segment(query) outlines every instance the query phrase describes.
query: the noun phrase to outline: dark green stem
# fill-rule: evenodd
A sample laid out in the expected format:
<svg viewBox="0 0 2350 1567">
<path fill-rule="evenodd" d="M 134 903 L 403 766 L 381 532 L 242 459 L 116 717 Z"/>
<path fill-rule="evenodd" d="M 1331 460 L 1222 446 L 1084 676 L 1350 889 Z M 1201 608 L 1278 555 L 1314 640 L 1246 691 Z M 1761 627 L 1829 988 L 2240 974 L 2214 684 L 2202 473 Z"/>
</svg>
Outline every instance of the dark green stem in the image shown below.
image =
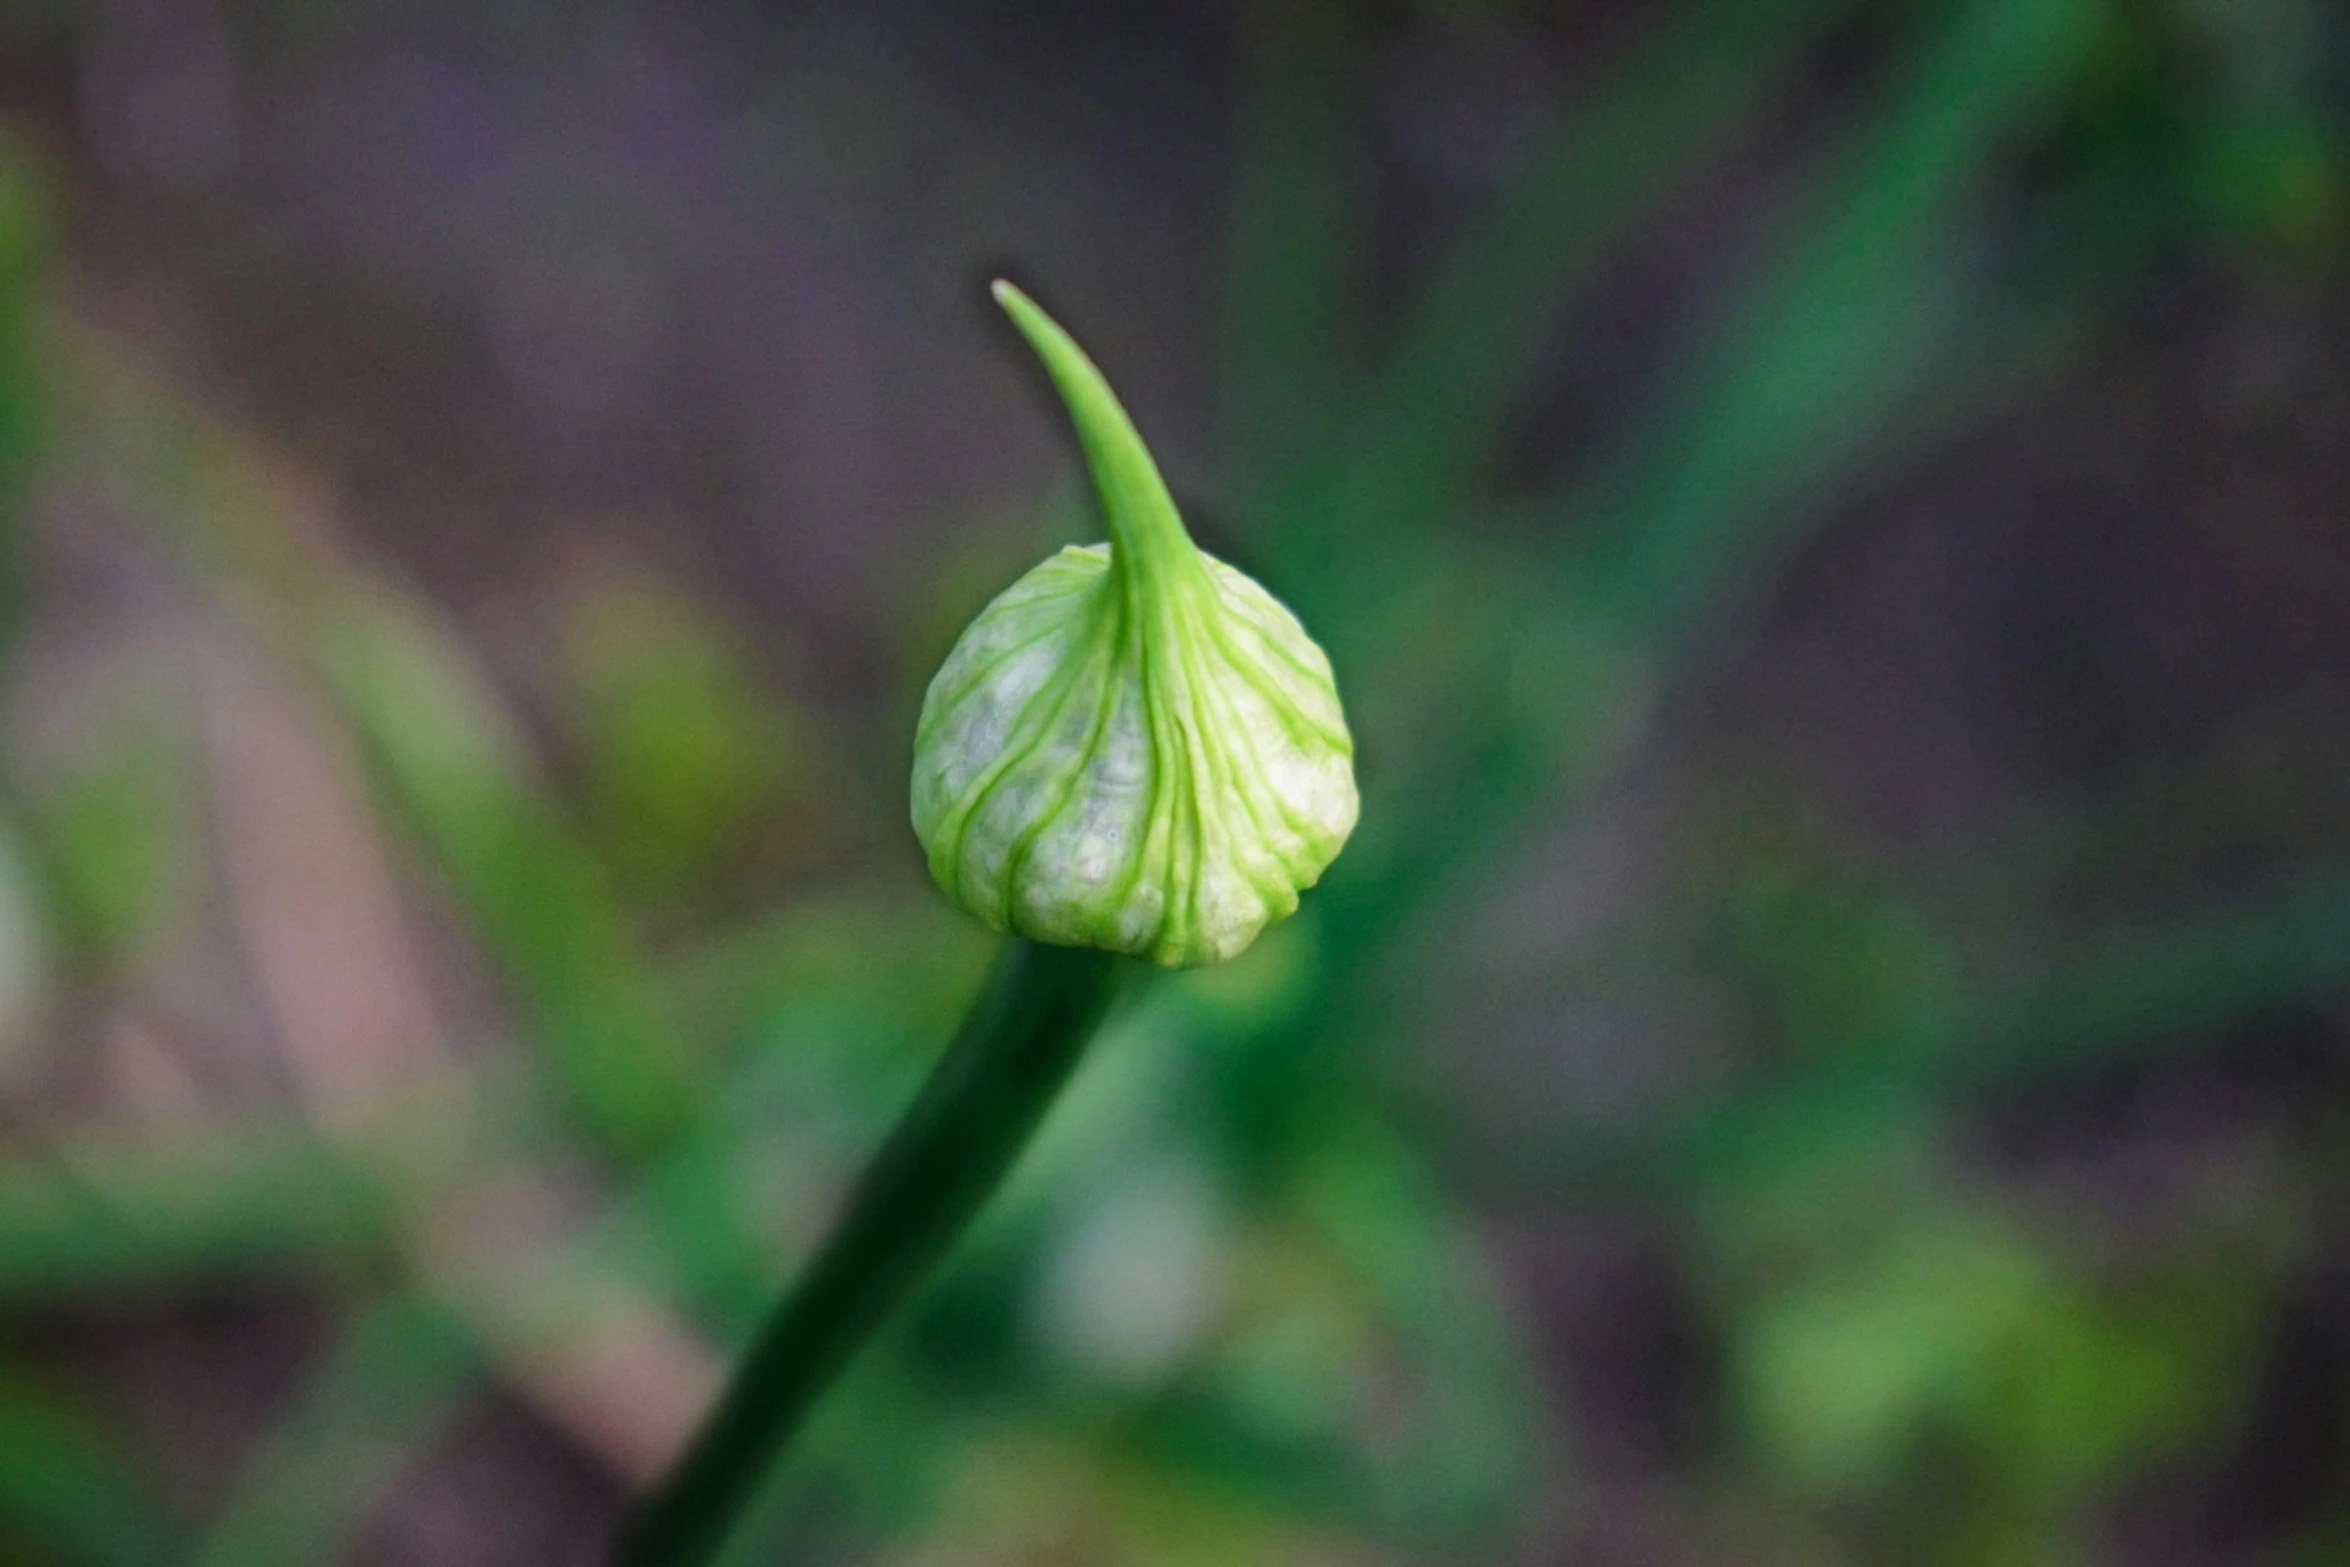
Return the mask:
<svg viewBox="0 0 2350 1567">
<path fill-rule="evenodd" d="M 1007 942 L 962 1028 L 854 1191 L 836 1231 L 768 1322 L 682 1461 L 627 1526 L 614 1558 L 618 1567 L 696 1567 L 715 1559 L 773 1465 L 828 1385 L 876 1328 L 901 1306 L 996 1190 L 1065 1083 L 1132 965 L 1114 954 L 1014 940 Z"/>
</svg>

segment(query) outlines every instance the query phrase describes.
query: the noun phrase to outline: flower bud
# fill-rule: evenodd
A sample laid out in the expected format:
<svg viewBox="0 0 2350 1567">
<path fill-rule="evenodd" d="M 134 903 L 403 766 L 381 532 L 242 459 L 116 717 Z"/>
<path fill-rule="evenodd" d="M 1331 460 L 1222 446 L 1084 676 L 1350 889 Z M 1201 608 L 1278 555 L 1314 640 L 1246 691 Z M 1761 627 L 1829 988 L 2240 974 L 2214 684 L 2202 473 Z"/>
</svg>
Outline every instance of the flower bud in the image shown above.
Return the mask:
<svg viewBox="0 0 2350 1567">
<path fill-rule="evenodd" d="M 927 690 L 915 744 L 911 816 L 934 878 L 949 897 L 996 929 L 1047 943 L 1105 948 L 1176 968 L 1221 960 L 1242 952 L 1265 926 L 1290 914 L 1347 840 L 1358 811 L 1351 742 L 1327 658 L 1293 615 L 1251 578 L 1202 552 L 1192 543 L 1152 459 L 1098 370 L 1067 335 L 1021 292 L 999 281 L 994 293 L 1040 356 L 1069 410 L 1107 517 L 1109 543 L 1062 549 L 1004 591 L 968 626 Z"/>
</svg>

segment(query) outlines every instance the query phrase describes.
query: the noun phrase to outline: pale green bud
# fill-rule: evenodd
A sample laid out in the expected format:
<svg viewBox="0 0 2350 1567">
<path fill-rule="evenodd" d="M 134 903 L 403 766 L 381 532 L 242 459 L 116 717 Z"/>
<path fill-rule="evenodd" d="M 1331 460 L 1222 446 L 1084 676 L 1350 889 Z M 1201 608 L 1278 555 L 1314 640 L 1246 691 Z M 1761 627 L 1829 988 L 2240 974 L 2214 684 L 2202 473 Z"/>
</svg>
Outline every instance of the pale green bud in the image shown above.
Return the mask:
<svg viewBox="0 0 2350 1567">
<path fill-rule="evenodd" d="M 1020 291 L 998 282 L 995 294 L 1041 357 L 1070 411 L 1107 518 L 1109 543 L 1062 549 L 994 599 L 964 632 L 926 692 L 913 758 L 912 819 L 935 879 L 952 899 L 996 929 L 1054 944 L 1106 948 L 1177 968 L 1235 956 L 1269 924 L 1290 914 L 1347 840 L 1358 811 L 1351 742 L 1327 657 L 1284 606 L 1246 575 L 1198 550 L 1189 537 L 1152 459 L 1100 373 L 1069 337 Z"/>
</svg>

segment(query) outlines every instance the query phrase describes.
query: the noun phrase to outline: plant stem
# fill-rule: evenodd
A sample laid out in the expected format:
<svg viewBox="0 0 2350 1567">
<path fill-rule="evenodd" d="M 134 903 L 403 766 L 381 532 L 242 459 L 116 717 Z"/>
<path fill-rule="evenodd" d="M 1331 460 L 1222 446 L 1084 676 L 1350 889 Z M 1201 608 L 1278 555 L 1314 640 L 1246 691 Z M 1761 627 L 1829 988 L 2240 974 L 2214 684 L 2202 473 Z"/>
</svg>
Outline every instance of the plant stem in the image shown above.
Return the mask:
<svg viewBox="0 0 2350 1567">
<path fill-rule="evenodd" d="M 626 1527 L 614 1558 L 618 1567 L 695 1567 L 715 1559 L 767 1474 L 821 1395 L 866 1339 L 905 1301 L 997 1189 L 1067 1080 L 1132 965 L 1107 951 L 1049 946 L 1015 938 L 1007 942 L 958 1034 L 852 1194 L 836 1231 L 768 1322 L 681 1462 Z"/>
</svg>

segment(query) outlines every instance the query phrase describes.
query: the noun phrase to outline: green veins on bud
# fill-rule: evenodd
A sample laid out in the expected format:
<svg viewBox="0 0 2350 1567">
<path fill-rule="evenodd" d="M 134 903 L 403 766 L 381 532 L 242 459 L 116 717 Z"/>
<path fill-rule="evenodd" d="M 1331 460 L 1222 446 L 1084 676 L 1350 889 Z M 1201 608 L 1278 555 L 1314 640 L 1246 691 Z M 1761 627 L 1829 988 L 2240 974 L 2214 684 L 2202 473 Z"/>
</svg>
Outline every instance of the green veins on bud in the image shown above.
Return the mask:
<svg viewBox="0 0 2350 1567">
<path fill-rule="evenodd" d="M 993 600 L 966 629 L 927 690 L 915 743 L 911 816 L 935 879 L 953 900 L 995 928 L 1045 943 L 1106 948 L 1177 968 L 1231 958 L 1290 912 L 1343 846 L 1358 815 L 1352 746 L 1327 657 L 1289 611 L 1253 580 L 1194 546 L 1151 457 L 1100 373 L 1069 336 L 1017 288 L 999 281 L 993 292 L 1042 360 L 1070 412 L 1108 523 L 1109 543 L 1060 550 Z"/>
</svg>

